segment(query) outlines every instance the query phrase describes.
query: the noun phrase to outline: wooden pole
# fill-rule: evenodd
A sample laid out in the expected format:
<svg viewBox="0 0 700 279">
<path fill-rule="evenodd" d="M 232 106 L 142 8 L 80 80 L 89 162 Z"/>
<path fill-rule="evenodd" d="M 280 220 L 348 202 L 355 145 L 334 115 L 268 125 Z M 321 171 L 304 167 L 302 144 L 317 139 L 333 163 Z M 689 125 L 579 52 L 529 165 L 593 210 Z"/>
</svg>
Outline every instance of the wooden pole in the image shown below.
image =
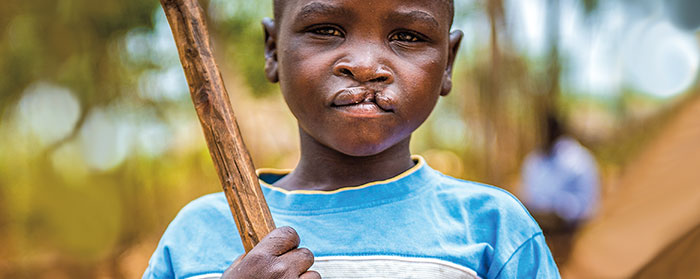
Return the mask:
<svg viewBox="0 0 700 279">
<path fill-rule="evenodd" d="M 244 144 L 219 70 L 214 60 L 203 12 L 196 0 L 160 0 L 173 33 L 182 65 L 187 79 L 192 99 L 204 133 L 208 147 L 246 252 L 250 251 L 261 239 L 275 228 L 269 209 L 265 200 L 250 156 Z"/>
</svg>

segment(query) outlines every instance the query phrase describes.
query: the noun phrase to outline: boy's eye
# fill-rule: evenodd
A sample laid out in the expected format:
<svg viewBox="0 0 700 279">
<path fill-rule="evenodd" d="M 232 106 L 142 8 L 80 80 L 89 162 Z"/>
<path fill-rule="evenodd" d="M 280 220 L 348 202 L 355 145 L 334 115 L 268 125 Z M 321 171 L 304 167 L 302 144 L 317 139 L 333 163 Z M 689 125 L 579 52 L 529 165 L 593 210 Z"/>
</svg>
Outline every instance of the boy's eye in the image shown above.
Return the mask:
<svg viewBox="0 0 700 279">
<path fill-rule="evenodd" d="M 310 32 L 311 32 L 318 35 L 327 36 L 337 36 L 341 37 L 342 36 L 342 32 L 336 28 L 332 27 L 320 27 L 310 30 Z"/>
<path fill-rule="evenodd" d="M 423 40 L 417 35 L 412 33 L 406 32 L 399 32 L 392 35 L 391 35 L 389 39 L 393 41 L 412 42 L 418 42 Z"/>
</svg>

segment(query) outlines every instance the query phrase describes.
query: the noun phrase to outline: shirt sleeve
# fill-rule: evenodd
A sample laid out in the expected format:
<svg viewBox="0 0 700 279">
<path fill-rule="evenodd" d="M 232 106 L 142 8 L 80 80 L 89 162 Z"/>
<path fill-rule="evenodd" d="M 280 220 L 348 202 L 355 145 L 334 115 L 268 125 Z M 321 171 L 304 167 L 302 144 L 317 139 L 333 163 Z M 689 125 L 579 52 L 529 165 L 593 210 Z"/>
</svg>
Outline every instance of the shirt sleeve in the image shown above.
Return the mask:
<svg viewBox="0 0 700 279">
<path fill-rule="evenodd" d="M 174 274 L 170 257 L 168 249 L 164 248 L 163 242 L 162 238 L 154 253 L 149 261 L 149 264 L 142 277 L 142 279 L 151 279 L 170 278 L 174 278 Z"/>
<path fill-rule="evenodd" d="M 243 248 L 238 234 L 232 233 L 237 231 L 229 211 L 227 202 L 222 192 L 199 198 L 191 202 L 182 209 L 168 226 L 161 238 L 149 262 L 148 266 L 141 279 L 182 278 L 212 276 L 216 274 L 220 275 L 233 261 L 236 257 L 243 253 Z"/>
<path fill-rule="evenodd" d="M 516 249 L 494 278 L 561 278 L 558 269 L 548 248 L 542 234 L 538 233 L 526 241 Z"/>
</svg>

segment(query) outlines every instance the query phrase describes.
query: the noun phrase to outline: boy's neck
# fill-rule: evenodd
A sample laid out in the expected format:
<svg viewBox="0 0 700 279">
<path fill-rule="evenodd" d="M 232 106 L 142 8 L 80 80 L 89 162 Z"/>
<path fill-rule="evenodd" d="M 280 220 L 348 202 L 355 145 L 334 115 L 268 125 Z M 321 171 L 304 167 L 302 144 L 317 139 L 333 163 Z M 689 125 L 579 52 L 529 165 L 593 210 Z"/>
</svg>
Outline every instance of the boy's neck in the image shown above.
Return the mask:
<svg viewBox="0 0 700 279">
<path fill-rule="evenodd" d="M 291 173 L 274 183 L 275 186 L 290 190 L 310 190 L 331 191 L 344 187 L 361 185 L 367 183 L 391 178 L 409 169 L 415 165 L 411 158 L 409 147 L 410 137 L 375 155 L 359 157 L 347 155 L 325 146 L 301 131 L 301 156 L 298 165 Z"/>
</svg>

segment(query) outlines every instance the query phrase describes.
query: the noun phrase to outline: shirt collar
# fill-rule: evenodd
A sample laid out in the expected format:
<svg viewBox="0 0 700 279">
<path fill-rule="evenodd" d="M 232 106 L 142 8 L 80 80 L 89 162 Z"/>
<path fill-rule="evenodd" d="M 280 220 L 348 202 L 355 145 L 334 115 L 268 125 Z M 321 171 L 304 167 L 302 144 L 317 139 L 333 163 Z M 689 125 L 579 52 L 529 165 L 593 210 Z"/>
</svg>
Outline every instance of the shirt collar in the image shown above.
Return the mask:
<svg viewBox="0 0 700 279">
<path fill-rule="evenodd" d="M 430 181 L 434 171 L 427 166 L 422 156 L 415 155 L 411 157 L 416 163 L 413 167 L 391 178 L 355 186 L 344 187 L 333 191 L 303 190 L 287 190 L 270 185 L 292 171 L 290 170 L 262 169 L 257 171 L 265 197 L 272 211 L 283 212 L 310 212 L 347 210 L 381 204 L 403 199 L 415 193 Z"/>
</svg>

